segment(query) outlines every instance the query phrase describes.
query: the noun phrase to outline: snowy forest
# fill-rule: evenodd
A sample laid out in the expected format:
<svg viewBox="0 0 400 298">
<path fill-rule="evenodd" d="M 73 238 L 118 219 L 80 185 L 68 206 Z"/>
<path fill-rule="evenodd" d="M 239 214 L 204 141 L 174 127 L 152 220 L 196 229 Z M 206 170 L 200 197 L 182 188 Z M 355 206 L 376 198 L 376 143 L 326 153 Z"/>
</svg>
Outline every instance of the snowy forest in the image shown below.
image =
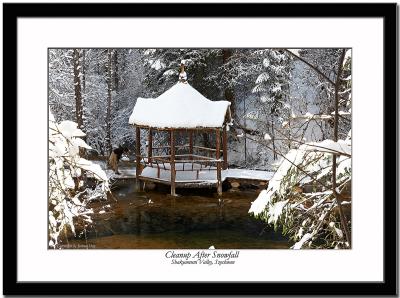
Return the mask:
<svg viewBox="0 0 400 298">
<path fill-rule="evenodd" d="M 177 83 L 181 64 L 184 63 L 188 83 L 205 97 L 213 101 L 229 101 L 232 120 L 227 135 L 229 169 L 243 169 L 273 173 L 265 187 L 257 191 L 245 211 L 247 216 L 282 234 L 292 249 L 319 248 L 351 249 L 351 49 L 331 48 L 287 49 L 254 49 L 246 48 L 180 49 L 166 48 L 158 49 L 98 48 L 72 49 L 49 49 L 48 82 L 49 122 L 49 248 L 59 248 L 69 234 L 76 235 L 86 233 L 94 224 L 96 217 L 108 212 L 112 193 L 112 177 L 95 160 L 106 160 L 114 148 L 121 146 L 130 150 L 125 159 L 135 160 L 136 135 L 133 126 L 128 122 L 138 98 L 156 98 Z M 199 144 L 209 147 L 215 142 L 213 135 L 202 133 L 196 137 Z M 93 207 L 94 201 L 105 201 L 101 208 Z M 154 141 L 162 144 L 162 138 Z M 89 175 L 93 180 L 85 179 Z"/>
</svg>

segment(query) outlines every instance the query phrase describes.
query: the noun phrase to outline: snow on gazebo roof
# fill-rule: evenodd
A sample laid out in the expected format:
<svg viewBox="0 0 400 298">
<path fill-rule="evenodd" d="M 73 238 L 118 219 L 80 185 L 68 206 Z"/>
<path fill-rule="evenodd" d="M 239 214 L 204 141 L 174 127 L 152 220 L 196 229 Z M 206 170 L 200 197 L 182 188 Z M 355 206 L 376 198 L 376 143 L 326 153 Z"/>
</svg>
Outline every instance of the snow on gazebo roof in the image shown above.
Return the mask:
<svg viewBox="0 0 400 298">
<path fill-rule="evenodd" d="M 138 98 L 132 113 L 129 119 L 129 123 L 135 125 L 163 128 L 214 128 L 223 126 L 226 114 L 229 110 L 230 102 L 226 101 L 212 101 L 206 98 L 190 85 L 186 82 L 179 82 L 156 98 Z"/>
</svg>

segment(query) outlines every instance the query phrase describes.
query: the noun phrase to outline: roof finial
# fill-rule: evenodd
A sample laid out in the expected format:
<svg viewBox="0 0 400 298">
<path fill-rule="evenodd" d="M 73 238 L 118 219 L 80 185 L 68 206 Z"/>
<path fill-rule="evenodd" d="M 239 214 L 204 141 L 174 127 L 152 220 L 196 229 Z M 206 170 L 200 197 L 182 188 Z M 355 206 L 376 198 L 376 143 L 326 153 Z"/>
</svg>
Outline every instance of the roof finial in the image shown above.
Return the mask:
<svg viewBox="0 0 400 298">
<path fill-rule="evenodd" d="M 179 82 L 186 83 L 187 83 L 187 75 L 184 69 L 185 64 L 185 60 L 182 60 L 180 65 Z"/>
</svg>

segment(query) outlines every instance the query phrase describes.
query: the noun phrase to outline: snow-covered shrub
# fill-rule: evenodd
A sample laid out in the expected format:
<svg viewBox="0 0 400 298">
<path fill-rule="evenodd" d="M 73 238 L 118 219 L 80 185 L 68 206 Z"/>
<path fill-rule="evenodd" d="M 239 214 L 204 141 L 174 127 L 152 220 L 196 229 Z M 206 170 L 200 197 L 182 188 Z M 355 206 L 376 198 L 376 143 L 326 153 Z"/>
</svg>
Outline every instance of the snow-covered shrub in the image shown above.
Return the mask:
<svg viewBox="0 0 400 298">
<path fill-rule="evenodd" d="M 274 176 L 269 182 L 268 188 L 260 193 L 257 199 L 253 202 L 249 212 L 276 228 L 282 227 L 284 233 L 294 242 L 293 249 L 307 248 L 345 248 L 350 247 L 345 237 L 338 210 L 338 205 L 332 190 L 332 167 L 333 153 L 337 154 L 337 192 L 345 199 L 342 203 L 342 207 L 346 210 L 348 225 L 350 225 L 350 214 L 351 198 L 350 194 L 351 176 L 351 142 L 350 138 L 336 142 L 328 140 L 318 143 L 309 143 L 301 145 L 298 149 L 291 149 L 282 160 L 280 165 Z"/>
<path fill-rule="evenodd" d="M 49 119 L 49 239 L 49 246 L 55 248 L 59 247 L 59 237 L 61 232 L 65 231 L 68 226 L 75 235 L 74 217 L 81 217 L 84 223 L 91 223 L 91 219 L 90 214 L 94 212 L 86 204 L 91 200 L 101 198 L 106 198 L 106 194 L 109 190 L 108 178 L 100 166 L 80 157 L 79 152 L 80 148 L 92 149 L 80 138 L 86 135 L 78 128 L 76 123 L 71 121 L 63 121 L 59 124 L 55 122 L 53 115 L 50 112 Z M 85 180 L 86 175 L 92 175 L 98 182 L 94 189 L 87 187 Z"/>
</svg>

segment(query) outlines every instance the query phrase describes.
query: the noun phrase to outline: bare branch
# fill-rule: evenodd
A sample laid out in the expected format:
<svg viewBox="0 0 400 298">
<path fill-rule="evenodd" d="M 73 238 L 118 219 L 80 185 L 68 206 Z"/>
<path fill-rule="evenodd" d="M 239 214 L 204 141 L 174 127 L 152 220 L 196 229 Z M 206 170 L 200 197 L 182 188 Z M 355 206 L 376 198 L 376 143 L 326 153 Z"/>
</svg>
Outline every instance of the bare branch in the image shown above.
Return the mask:
<svg viewBox="0 0 400 298">
<path fill-rule="evenodd" d="M 315 66 L 310 63 L 304 59 L 295 54 L 289 50 L 288 49 L 284 49 L 285 51 L 294 57 L 298 59 L 307 65 L 314 70 L 320 75 L 327 81 L 334 86 L 336 85 L 335 82 L 334 82 L 320 70 Z"/>
</svg>

